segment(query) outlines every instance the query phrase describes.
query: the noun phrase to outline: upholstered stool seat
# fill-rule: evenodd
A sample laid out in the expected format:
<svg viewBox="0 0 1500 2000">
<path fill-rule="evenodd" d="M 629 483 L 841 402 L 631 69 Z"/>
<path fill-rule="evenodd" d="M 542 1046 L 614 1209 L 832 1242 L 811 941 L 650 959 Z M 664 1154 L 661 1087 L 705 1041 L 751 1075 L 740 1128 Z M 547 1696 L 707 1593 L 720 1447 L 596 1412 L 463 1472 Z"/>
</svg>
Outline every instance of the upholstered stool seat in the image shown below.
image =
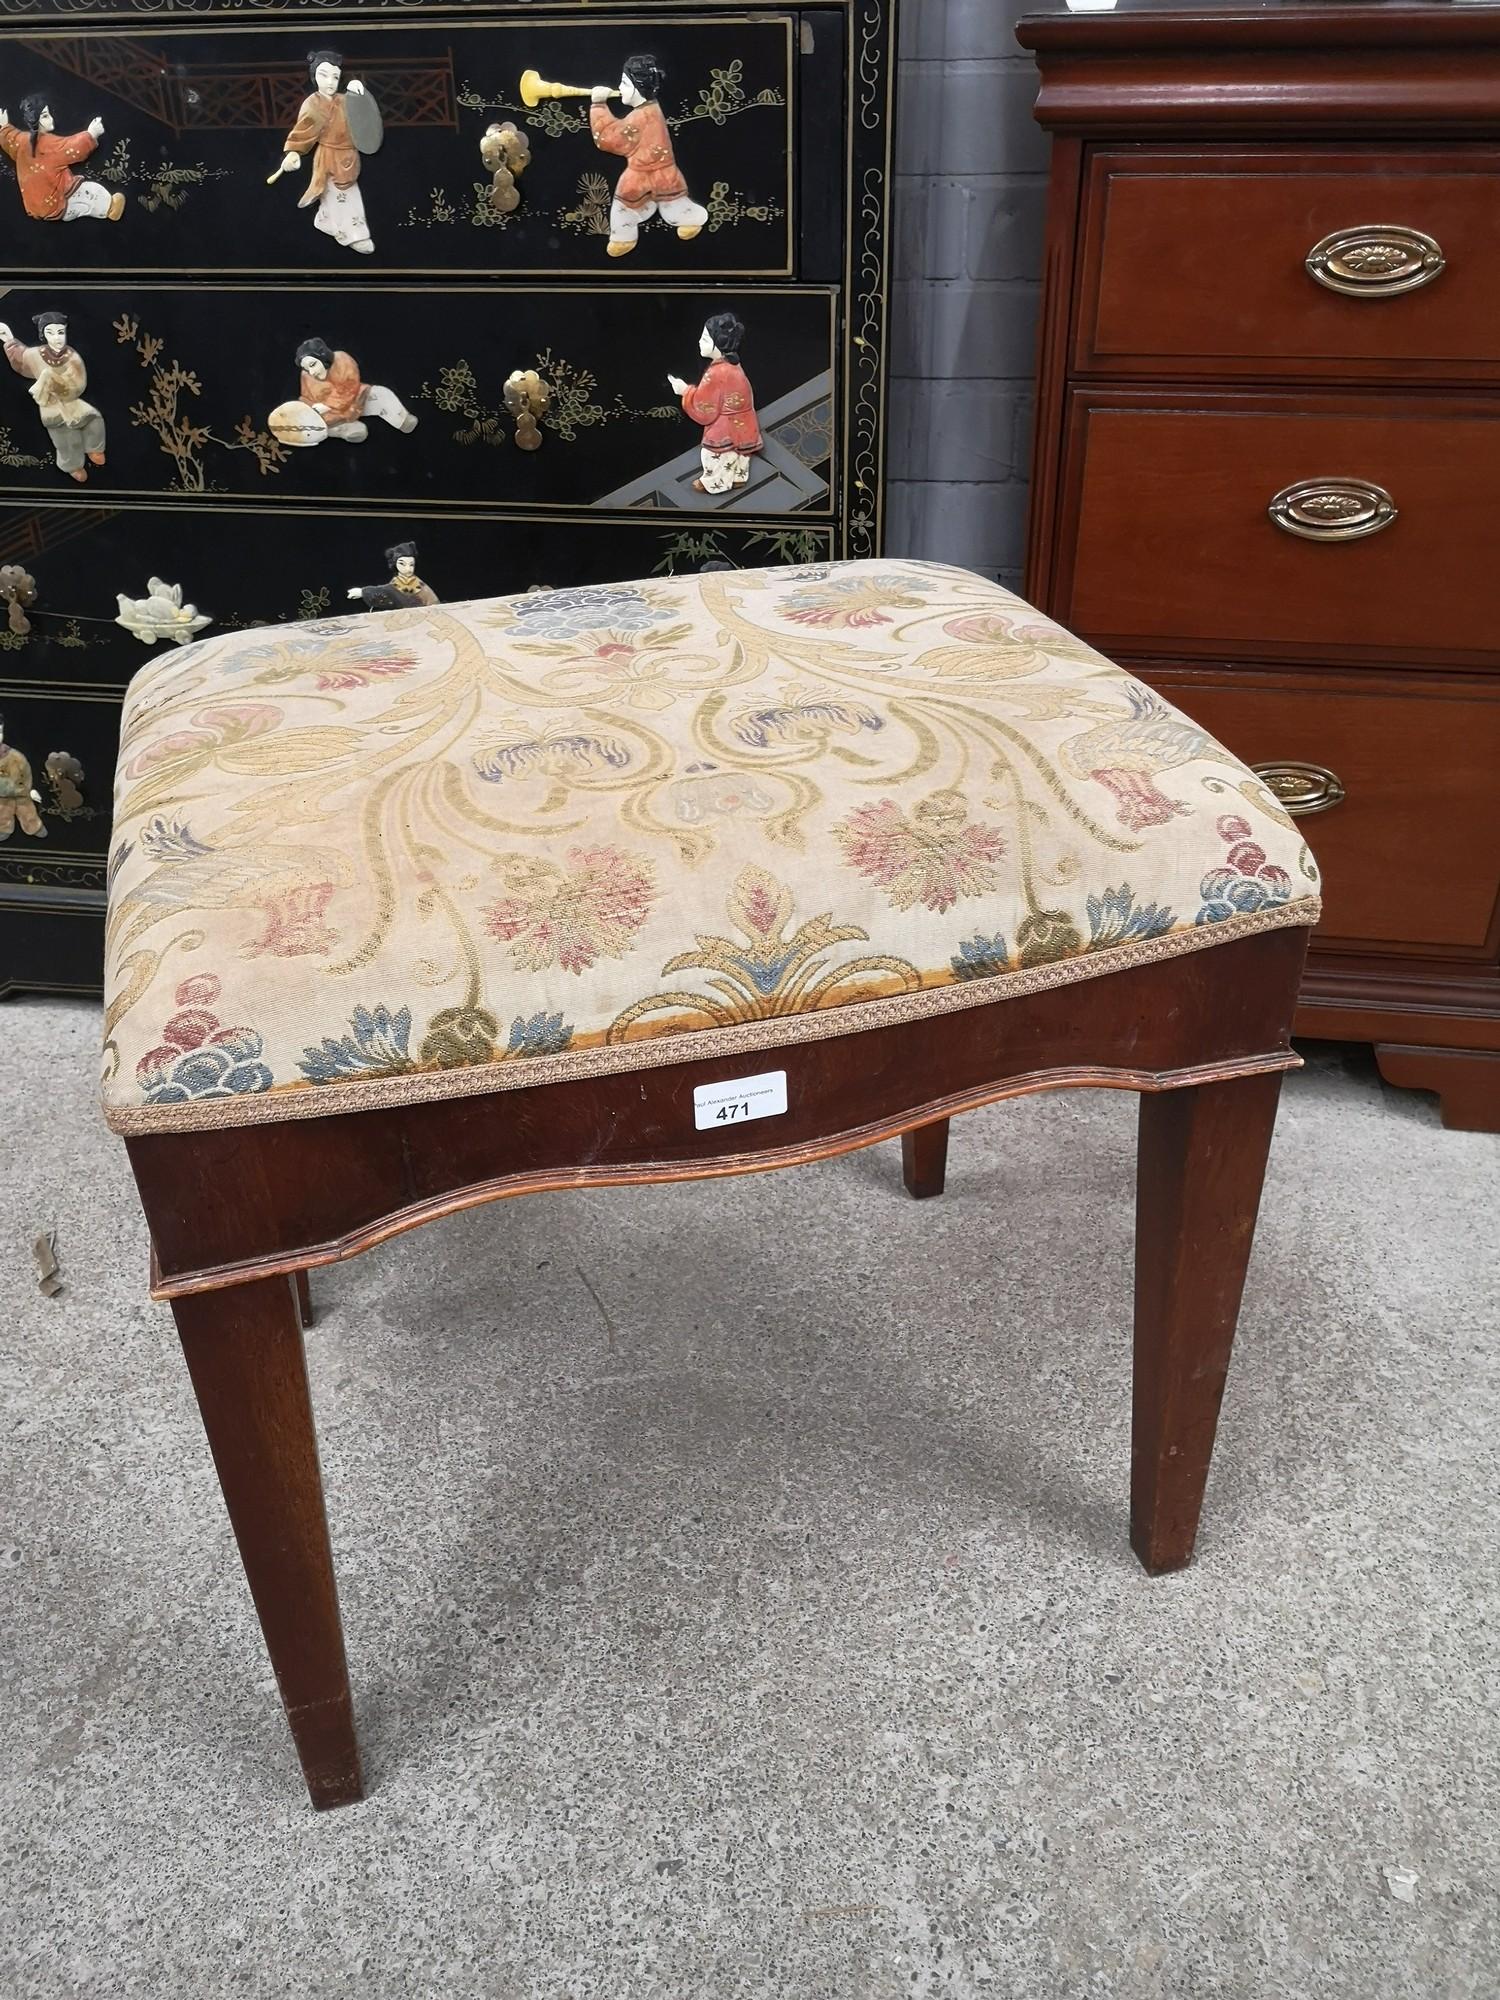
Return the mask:
<svg viewBox="0 0 1500 2000">
<path fill-rule="evenodd" d="M 111 878 L 105 1113 L 125 1133 L 184 1131 L 495 1091 L 720 1053 L 726 1057 L 972 1006 L 1316 918 L 1316 870 L 1295 824 L 1260 780 L 1161 698 L 998 586 L 956 568 L 879 560 L 569 590 L 217 635 L 161 659 L 137 676 L 126 699 Z"/>
<path fill-rule="evenodd" d="M 1257 1207 L 1319 876 L 1295 823 L 1255 775 L 1160 697 L 992 582 L 943 565 L 878 560 L 567 590 L 213 635 L 146 667 L 125 700 L 107 933 L 104 1110 L 127 1143 L 152 1235 L 154 1295 L 170 1300 L 306 1780 L 319 1806 L 357 1799 L 362 1787 L 302 1346 L 311 1271 L 447 1211 L 538 1189 L 727 1174 L 816 1160 L 899 1135 L 910 1193 L 941 1192 L 950 1115 L 1027 1090 L 1091 1083 L 1141 1092 L 1130 1533 L 1148 1570 L 1177 1568 L 1191 1556 Z"/>
</svg>

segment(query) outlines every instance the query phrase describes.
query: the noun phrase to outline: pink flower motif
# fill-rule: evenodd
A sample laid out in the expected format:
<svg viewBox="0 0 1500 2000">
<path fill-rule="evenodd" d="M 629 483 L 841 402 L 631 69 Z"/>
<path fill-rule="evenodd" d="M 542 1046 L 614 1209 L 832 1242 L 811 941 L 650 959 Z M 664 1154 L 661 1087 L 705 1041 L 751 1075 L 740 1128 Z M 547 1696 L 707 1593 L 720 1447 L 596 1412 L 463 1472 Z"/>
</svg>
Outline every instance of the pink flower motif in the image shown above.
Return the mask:
<svg viewBox="0 0 1500 2000">
<path fill-rule="evenodd" d="M 417 663 L 417 654 L 409 652 L 394 652 L 388 655 L 360 659 L 355 662 L 326 669 L 317 674 L 315 685 L 319 690 L 356 690 L 377 678 L 398 676 L 409 672 Z"/>
<path fill-rule="evenodd" d="M 125 766 L 125 775 L 134 780 L 157 766 L 212 746 L 213 738 L 205 731 L 177 730 L 155 739 Z"/>
<path fill-rule="evenodd" d="M 330 882 L 292 886 L 262 898 L 259 904 L 265 919 L 264 935 L 243 947 L 243 955 L 271 955 L 282 957 L 327 953 L 337 940 L 337 933 L 322 920 L 336 885 Z"/>
<path fill-rule="evenodd" d="M 747 934 L 759 940 L 773 937 L 781 930 L 789 912 L 785 893 L 773 879 L 762 870 L 747 870 L 736 886 L 738 894 L 736 914 L 742 922 Z"/>
<path fill-rule="evenodd" d="M 189 977 L 178 985 L 175 995 L 176 1004 L 180 1007 L 195 1006 L 209 1006 L 218 998 L 222 984 L 216 975 L 200 974 Z"/>
<path fill-rule="evenodd" d="M 483 915 L 489 934 L 512 945 L 516 964 L 526 970 L 540 970 L 555 964 L 578 975 L 602 957 L 625 957 L 633 938 L 646 921 L 657 891 L 651 861 L 625 854 L 610 846 L 570 849 L 566 870 L 551 862 L 512 855 L 503 868 L 509 893 L 490 905 Z"/>
<path fill-rule="evenodd" d="M 231 743 L 241 742 L 274 730 L 282 720 L 282 710 L 266 703 L 219 704 L 202 710 L 192 718 L 193 728 L 174 730 L 149 742 L 125 767 L 125 775 L 134 780 L 160 767 L 186 760 L 194 765 L 209 761 L 216 750 Z"/>
<path fill-rule="evenodd" d="M 1251 876 L 1259 874 L 1266 864 L 1267 857 L 1263 848 L 1252 840 L 1241 840 L 1231 847 L 1226 857 L 1227 864 L 1242 873 Z"/>
<path fill-rule="evenodd" d="M 182 1052 L 180 1048 L 161 1045 L 146 1053 L 137 1063 L 136 1076 L 143 1089 L 149 1090 L 165 1081 Z"/>
<path fill-rule="evenodd" d="M 1013 635 L 1013 625 L 993 613 L 977 612 L 959 616 L 944 622 L 943 631 L 960 640 L 978 644 L 994 644 L 1009 641 Z"/>
<path fill-rule="evenodd" d="M 162 1030 L 164 1041 L 181 1051 L 199 1047 L 217 1033 L 220 1025 L 217 1017 L 206 1009 L 188 1008 L 175 1013 L 167 1022 Z"/>
<path fill-rule="evenodd" d="M 1159 788 L 1150 773 L 1122 768 L 1093 770 L 1091 777 L 1114 794 L 1119 801 L 1118 822 L 1134 832 L 1150 826 L 1168 824 L 1173 817 L 1189 815 L 1190 808 L 1167 797 Z"/>
<path fill-rule="evenodd" d="M 1006 844 L 998 829 L 982 823 L 967 823 L 967 804 L 957 792 L 941 791 L 919 802 L 909 816 L 891 799 L 858 807 L 833 829 L 849 863 L 884 889 L 894 908 L 906 910 L 918 903 L 935 912 L 947 911 L 960 897 L 982 894 L 995 888 L 1000 879 L 994 865 L 1005 854 Z"/>
</svg>

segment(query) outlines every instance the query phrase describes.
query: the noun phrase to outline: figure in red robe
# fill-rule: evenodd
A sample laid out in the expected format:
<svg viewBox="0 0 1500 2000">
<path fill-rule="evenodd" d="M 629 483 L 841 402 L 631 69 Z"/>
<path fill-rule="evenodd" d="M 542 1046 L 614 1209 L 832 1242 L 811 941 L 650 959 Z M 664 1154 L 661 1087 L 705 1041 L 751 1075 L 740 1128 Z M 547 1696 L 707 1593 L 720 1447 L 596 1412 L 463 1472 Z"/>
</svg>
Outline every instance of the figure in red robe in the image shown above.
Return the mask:
<svg viewBox="0 0 1500 2000">
<path fill-rule="evenodd" d="M 749 457 L 763 446 L 750 383 L 739 363 L 744 327 L 732 313 L 722 313 L 709 318 L 700 337 L 700 351 L 710 362 L 696 387 L 671 374 L 667 378 L 686 415 L 703 427 L 702 474 L 693 484 L 695 491 L 720 495 L 749 482 Z"/>
<path fill-rule="evenodd" d="M 640 225 L 659 213 L 684 242 L 696 238 L 707 219 L 707 210 L 692 200 L 676 161 L 666 117 L 657 101 L 664 75 L 658 62 L 647 54 L 627 58 L 618 88 L 600 85 L 591 92 L 590 126 L 597 148 L 625 157 L 626 163 L 617 183 L 611 207 L 608 255 L 623 257 L 636 247 Z M 619 95 L 626 107 L 626 116 L 617 120 L 605 107 L 609 98 Z"/>
<path fill-rule="evenodd" d="M 46 97 L 31 94 L 21 101 L 22 126 L 11 125 L 8 111 L 0 109 L 0 149 L 13 163 L 24 209 L 33 218 L 48 221 L 71 221 L 88 218 L 118 221 L 127 202 L 125 196 L 73 172 L 73 167 L 93 154 L 104 131 L 103 119 L 95 117 L 84 131 L 65 137 L 59 136 Z"/>
</svg>

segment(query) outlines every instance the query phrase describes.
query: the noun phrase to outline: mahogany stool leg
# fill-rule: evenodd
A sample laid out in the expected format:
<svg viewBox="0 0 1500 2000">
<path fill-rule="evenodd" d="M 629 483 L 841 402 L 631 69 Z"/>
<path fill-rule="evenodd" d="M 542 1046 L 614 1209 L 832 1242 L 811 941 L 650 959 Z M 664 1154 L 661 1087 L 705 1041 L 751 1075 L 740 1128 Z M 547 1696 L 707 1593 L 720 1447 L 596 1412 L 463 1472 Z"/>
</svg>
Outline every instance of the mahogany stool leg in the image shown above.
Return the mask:
<svg viewBox="0 0 1500 2000">
<path fill-rule="evenodd" d="M 357 1801 L 363 1790 L 295 1289 L 287 1278 L 269 1278 L 172 1300 L 173 1311 L 208 1439 L 312 1803 L 320 1809 Z"/>
<path fill-rule="evenodd" d="M 950 1120 L 943 1119 L 902 1134 L 903 1180 L 908 1193 L 916 1200 L 940 1196 L 944 1188 Z"/>
<path fill-rule="evenodd" d="M 300 1323 L 304 1331 L 310 1329 L 314 1322 L 309 1273 L 305 1268 L 294 1273 L 294 1278 Z"/>
<path fill-rule="evenodd" d="M 1139 1121 L 1131 1503 L 1131 1543 L 1142 1563 L 1152 1573 L 1186 1566 L 1192 1554 L 1280 1092 L 1281 1071 L 1141 1096 Z"/>
</svg>

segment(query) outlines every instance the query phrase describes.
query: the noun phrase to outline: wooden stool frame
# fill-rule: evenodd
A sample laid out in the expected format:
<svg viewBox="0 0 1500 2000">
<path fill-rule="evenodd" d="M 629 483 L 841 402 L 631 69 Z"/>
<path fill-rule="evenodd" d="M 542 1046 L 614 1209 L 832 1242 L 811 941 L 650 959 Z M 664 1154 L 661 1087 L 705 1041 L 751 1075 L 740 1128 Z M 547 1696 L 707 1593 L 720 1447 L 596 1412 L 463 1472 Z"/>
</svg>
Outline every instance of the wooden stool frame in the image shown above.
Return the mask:
<svg viewBox="0 0 1500 2000">
<path fill-rule="evenodd" d="M 302 1342 L 309 1273 L 439 1216 L 525 1192 L 740 1174 L 826 1159 L 900 1135 L 906 1187 L 917 1198 L 942 1192 L 950 1116 L 1010 1096 L 1075 1085 L 1140 1091 L 1130 1534 L 1135 1552 L 1152 1573 L 1185 1566 L 1193 1548 L 1283 1073 L 1299 1064 L 1288 1039 L 1309 932 L 1287 927 L 986 1005 L 820 1040 L 483 1095 L 221 1130 L 136 1137 L 126 1141 L 153 1239 L 153 1296 L 169 1299 L 312 1803 L 320 1809 L 360 1799 L 363 1788 Z M 787 1071 L 788 1111 L 774 1120 L 700 1133 L 693 1126 L 694 1086 L 774 1067 Z"/>
</svg>

